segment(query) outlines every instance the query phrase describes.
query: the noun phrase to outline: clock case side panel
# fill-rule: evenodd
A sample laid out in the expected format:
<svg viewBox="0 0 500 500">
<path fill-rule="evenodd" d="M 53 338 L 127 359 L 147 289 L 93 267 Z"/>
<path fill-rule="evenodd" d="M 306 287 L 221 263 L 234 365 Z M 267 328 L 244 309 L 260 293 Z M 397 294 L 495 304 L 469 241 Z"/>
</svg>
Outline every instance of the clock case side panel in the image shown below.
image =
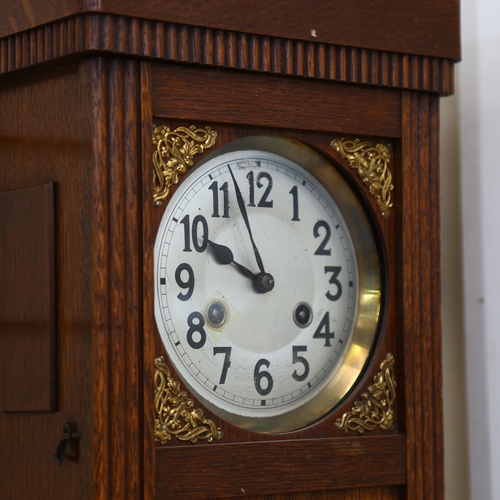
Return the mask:
<svg viewBox="0 0 500 500">
<path fill-rule="evenodd" d="M 329 147 L 329 142 L 343 133 L 377 136 L 377 116 L 382 116 L 387 138 L 397 139 L 401 132 L 400 93 L 373 89 L 308 82 L 302 90 L 291 79 L 262 77 L 253 75 L 247 80 L 237 73 L 206 70 L 199 74 L 191 68 L 152 64 L 151 80 L 153 115 L 173 128 L 193 124 L 200 126 L 216 125 L 221 145 L 243 135 L 276 133 L 296 138 L 314 147 L 330 158 L 335 158 L 334 150 Z M 156 482 L 163 494 L 173 496 L 186 494 L 189 487 L 193 498 L 209 498 L 209 491 L 194 493 L 200 480 L 205 481 L 194 471 L 204 469 L 209 476 L 212 466 L 194 459 L 201 456 L 190 443 L 184 444 L 176 440 L 156 449 Z M 379 464 L 372 469 L 371 484 L 403 484 L 405 480 L 405 448 L 397 435 L 383 437 L 385 443 L 395 439 L 386 461 L 380 461 L 373 452 L 374 463 Z M 318 473 L 303 479 L 307 483 L 294 488 L 305 490 L 348 486 L 348 484 L 336 481 L 327 475 L 318 482 Z M 389 235 L 388 258 L 393 263 L 394 253 L 394 218 L 387 219 L 375 214 L 383 235 Z M 232 441 L 231 448 L 236 455 L 256 452 L 255 459 L 259 462 L 257 447 L 249 447 L 232 431 L 227 435 L 224 447 Z M 360 385 L 366 389 L 385 354 L 378 349 Z M 154 349 L 164 354 L 158 333 L 149 342 L 152 348 L 145 347 L 145 355 L 149 351 L 149 359 L 145 358 L 144 363 L 152 367 Z M 347 460 L 344 465 L 359 478 L 367 471 L 357 459 Z M 148 208 L 149 220 L 143 225 L 158 227 L 163 209 Z M 280 435 L 269 438 L 253 435 L 252 440 L 262 440 L 263 454 L 267 443 L 290 440 L 292 435 Z M 330 440 L 319 437 L 308 441 L 308 450 L 313 454 Z M 213 456 L 211 462 L 220 471 L 224 466 L 217 457 L 216 444 L 209 444 L 206 451 Z M 144 288 L 152 286 L 152 255 L 145 267 Z M 300 105 L 297 92 L 306 92 L 313 100 L 307 111 Z M 145 317 L 152 312 L 152 293 L 145 292 Z M 346 438 L 348 443 L 362 445 L 363 441 L 355 435 L 347 436 L 339 432 L 338 438 Z M 228 494 L 235 495 L 236 491 L 228 484 L 226 489 L 218 490 L 220 496 Z M 187 469 L 180 464 L 185 453 L 193 467 Z M 143 245 L 150 249 L 154 241 L 155 229 Z M 233 483 L 243 478 L 248 480 L 248 474 L 238 475 L 232 470 Z M 174 470 L 179 480 L 174 486 L 167 478 Z M 261 483 L 256 486 L 258 491 L 265 492 L 265 472 Z M 394 319 L 386 320 L 386 328 L 394 328 Z M 144 139 L 149 150 L 149 163 L 154 147 Z M 393 330 L 386 338 L 391 338 L 391 350 L 395 345 Z M 353 183 L 361 187 L 362 183 L 350 174 Z M 280 85 L 291 86 L 291 92 L 284 92 Z M 362 387 L 358 387 L 355 391 L 359 397 Z M 363 437 L 366 441 L 379 438 L 375 437 Z M 201 452 L 205 445 L 196 445 Z M 387 304 L 391 311 L 393 317 L 393 305 Z M 350 401 L 351 407 L 355 400 L 354 395 Z M 370 101 L 369 106 L 359 104 Z M 343 410 L 351 409 L 347 403 Z M 150 293 L 149 305 L 146 297 Z M 144 172 L 150 169 L 146 164 Z"/>
<path fill-rule="evenodd" d="M 142 498 L 142 393 L 141 220 L 139 109 L 139 62 L 108 58 L 85 58 L 64 68 L 24 80 L 13 81 L 0 92 L 2 115 L 0 122 L 0 190 L 4 191 L 53 182 L 55 194 L 55 283 L 57 340 L 57 406 L 54 413 L 0 413 L 0 456 L 4 465 L 0 471 L 0 481 L 8 498 L 56 497 L 79 498 Z M 52 458 L 62 441 L 63 425 L 71 421 L 75 433 L 70 451 L 63 455 L 60 467 Z M 44 380 L 30 380 L 34 388 Z"/>
<path fill-rule="evenodd" d="M 0 480 L 3 498 L 74 498 L 78 497 L 93 498 L 95 493 L 93 481 L 95 424 L 93 382 L 95 374 L 92 329 L 94 318 L 93 291 L 93 225 L 94 159 L 93 155 L 92 76 L 90 64 L 70 65 L 63 69 L 28 79 L 15 80 L 0 90 L 0 191 L 25 190 L 31 186 L 52 185 L 54 214 L 54 285 L 55 313 L 51 320 L 56 331 L 56 352 L 55 383 L 57 391 L 56 406 L 51 413 L 39 411 L 0 413 Z M 69 420 L 75 424 L 74 430 L 80 435 L 69 457 L 65 456 L 62 465 L 58 466 L 51 457 L 55 454 L 63 433 L 63 425 Z M 35 389 L 47 380 L 33 378 L 26 381 Z M 2 384 L 8 383 L 11 391 L 17 391 L 17 380 L 0 380 Z M 14 300 L 21 289 L 12 288 L 9 292 Z M 33 215 L 37 223 L 41 224 L 45 217 Z"/>
</svg>

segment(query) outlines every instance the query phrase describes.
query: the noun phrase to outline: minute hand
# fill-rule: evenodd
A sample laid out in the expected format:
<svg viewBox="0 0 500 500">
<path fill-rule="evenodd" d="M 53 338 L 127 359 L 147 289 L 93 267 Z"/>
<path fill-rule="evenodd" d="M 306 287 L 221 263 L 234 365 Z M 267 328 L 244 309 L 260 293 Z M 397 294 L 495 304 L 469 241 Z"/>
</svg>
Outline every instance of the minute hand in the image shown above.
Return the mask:
<svg viewBox="0 0 500 500">
<path fill-rule="evenodd" d="M 251 243 L 253 248 L 256 260 L 261 273 L 265 273 L 264 266 L 260 254 L 254 241 L 247 213 L 245 204 L 240 190 L 236 180 L 230 166 L 228 164 L 228 168 L 234 184 L 237 202 L 242 215 L 249 234 Z"/>
</svg>

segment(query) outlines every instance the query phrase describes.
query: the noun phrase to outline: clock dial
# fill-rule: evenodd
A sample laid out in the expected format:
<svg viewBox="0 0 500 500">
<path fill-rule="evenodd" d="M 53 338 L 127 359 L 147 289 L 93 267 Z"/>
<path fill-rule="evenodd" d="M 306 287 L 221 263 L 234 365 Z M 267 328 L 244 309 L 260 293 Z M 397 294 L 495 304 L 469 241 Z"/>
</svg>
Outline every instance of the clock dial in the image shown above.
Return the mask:
<svg viewBox="0 0 500 500">
<path fill-rule="evenodd" d="M 260 432 L 282 432 L 303 427 L 320 418 L 341 400 L 360 374 L 374 341 L 380 306 L 380 274 L 375 244 L 362 209 L 347 184 L 324 158 L 303 145 L 286 139 L 260 137 L 236 141 L 217 151 L 187 177 L 172 197 L 161 221 L 155 247 L 155 315 L 161 336 L 174 367 L 188 386 L 208 408 L 231 423 Z"/>
</svg>

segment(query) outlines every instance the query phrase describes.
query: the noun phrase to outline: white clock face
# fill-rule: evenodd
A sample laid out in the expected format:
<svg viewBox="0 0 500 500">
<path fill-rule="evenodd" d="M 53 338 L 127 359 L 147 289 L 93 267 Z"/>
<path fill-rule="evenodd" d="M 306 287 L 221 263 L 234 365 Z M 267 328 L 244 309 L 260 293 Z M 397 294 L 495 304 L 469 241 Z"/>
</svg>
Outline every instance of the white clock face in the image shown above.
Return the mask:
<svg viewBox="0 0 500 500">
<path fill-rule="evenodd" d="M 241 149 L 214 156 L 191 173 L 172 196 L 161 222 L 155 246 L 155 316 L 162 339 L 175 369 L 189 387 L 208 408 L 236 425 L 264 432 L 278 432 L 303 427 L 325 414 L 336 402 L 324 401 L 333 381 L 352 350 L 354 333 L 359 322 L 360 284 L 357 253 L 347 224 L 337 204 L 318 179 L 293 160 L 275 152 L 271 149 Z M 360 355 L 366 360 L 368 351 Z"/>
</svg>

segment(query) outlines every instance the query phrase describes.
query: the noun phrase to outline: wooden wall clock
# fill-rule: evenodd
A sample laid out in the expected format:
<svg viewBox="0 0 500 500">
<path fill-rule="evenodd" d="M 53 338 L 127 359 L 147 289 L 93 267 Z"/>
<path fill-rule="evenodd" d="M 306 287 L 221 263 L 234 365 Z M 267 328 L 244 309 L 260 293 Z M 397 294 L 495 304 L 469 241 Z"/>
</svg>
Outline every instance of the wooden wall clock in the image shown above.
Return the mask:
<svg viewBox="0 0 500 500">
<path fill-rule="evenodd" d="M 391 5 L 387 2 L 241 2 L 229 5 L 212 2 L 103 2 L 98 3 L 49 2 L 43 6 L 0 1 L 5 16 L 0 21 L 0 260 L 0 484 L 7 498 L 158 499 L 202 498 L 301 499 L 443 499 L 443 466 L 440 323 L 438 126 L 439 96 L 453 92 L 453 63 L 459 59 L 458 3 L 452 0 Z"/>
</svg>

